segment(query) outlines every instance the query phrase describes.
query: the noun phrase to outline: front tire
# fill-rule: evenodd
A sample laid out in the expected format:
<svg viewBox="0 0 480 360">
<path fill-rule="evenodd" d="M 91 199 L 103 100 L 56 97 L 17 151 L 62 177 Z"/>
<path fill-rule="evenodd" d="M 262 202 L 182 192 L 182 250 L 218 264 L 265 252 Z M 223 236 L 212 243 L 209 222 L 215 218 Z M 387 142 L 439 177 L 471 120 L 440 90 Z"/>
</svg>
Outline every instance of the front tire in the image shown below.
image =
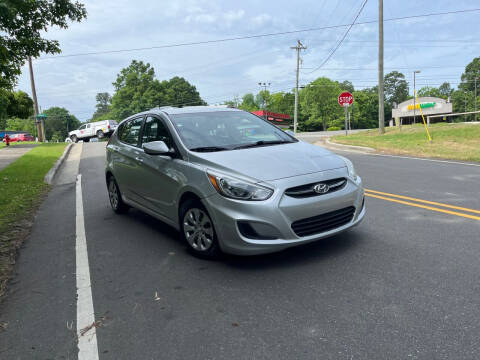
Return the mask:
<svg viewBox="0 0 480 360">
<path fill-rule="evenodd" d="M 210 217 L 207 210 L 199 200 L 190 199 L 181 204 L 179 214 L 180 212 L 180 220 L 181 236 L 187 245 L 190 252 L 198 257 L 212 259 L 218 258 L 221 254 L 213 222 Z"/>
<path fill-rule="evenodd" d="M 120 190 L 116 181 L 114 177 L 110 176 L 108 179 L 107 185 L 109 198 L 111 206 L 113 211 L 118 214 L 122 214 L 126 213 L 129 209 L 129 205 L 125 204 L 122 198 Z"/>
<path fill-rule="evenodd" d="M 72 142 L 74 143 L 78 143 L 78 139 L 76 135 L 72 135 L 71 138 Z"/>
</svg>

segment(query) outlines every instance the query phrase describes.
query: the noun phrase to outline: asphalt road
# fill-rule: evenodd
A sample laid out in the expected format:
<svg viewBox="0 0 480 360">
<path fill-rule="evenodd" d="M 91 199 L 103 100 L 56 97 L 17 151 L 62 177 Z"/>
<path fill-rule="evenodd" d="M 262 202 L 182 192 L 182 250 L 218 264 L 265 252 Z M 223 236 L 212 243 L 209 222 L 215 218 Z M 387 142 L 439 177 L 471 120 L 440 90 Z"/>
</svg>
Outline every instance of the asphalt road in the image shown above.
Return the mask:
<svg viewBox="0 0 480 360">
<path fill-rule="evenodd" d="M 480 357 L 480 220 L 368 196 L 366 202 L 367 214 L 363 223 L 350 231 L 326 240 L 274 254 L 254 257 L 228 257 L 219 261 L 200 260 L 189 255 L 173 229 L 135 209 L 119 217 L 110 210 L 104 182 L 104 144 L 87 142 L 83 147 L 78 171 L 82 174 L 83 202 L 95 317 L 99 322 L 96 331 L 100 359 L 476 359 Z M 0 322 L 8 325 L 0 334 L 0 359 L 76 359 L 75 328 L 75 183 L 63 183 L 52 190 L 39 212 L 32 235 L 21 252 L 17 266 L 17 275 L 0 307 Z M 480 210 L 480 167 L 456 164 L 381 156 L 344 153 L 354 162 L 368 189 L 467 208 Z"/>
</svg>

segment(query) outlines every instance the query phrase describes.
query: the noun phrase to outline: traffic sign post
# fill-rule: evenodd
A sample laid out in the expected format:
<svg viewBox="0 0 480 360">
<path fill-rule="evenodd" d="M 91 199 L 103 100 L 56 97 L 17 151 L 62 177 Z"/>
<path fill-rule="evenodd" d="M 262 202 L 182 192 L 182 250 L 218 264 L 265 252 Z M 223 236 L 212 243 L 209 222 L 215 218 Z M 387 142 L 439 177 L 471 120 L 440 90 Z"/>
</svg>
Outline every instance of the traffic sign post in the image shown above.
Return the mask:
<svg viewBox="0 0 480 360">
<path fill-rule="evenodd" d="M 338 102 L 340 106 L 344 107 L 345 111 L 345 130 L 347 136 L 348 134 L 348 107 L 353 104 L 353 99 L 354 101 L 353 95 L 349 92 L 342 92 L 339 96 L 338 98 Z"/>
</svg>

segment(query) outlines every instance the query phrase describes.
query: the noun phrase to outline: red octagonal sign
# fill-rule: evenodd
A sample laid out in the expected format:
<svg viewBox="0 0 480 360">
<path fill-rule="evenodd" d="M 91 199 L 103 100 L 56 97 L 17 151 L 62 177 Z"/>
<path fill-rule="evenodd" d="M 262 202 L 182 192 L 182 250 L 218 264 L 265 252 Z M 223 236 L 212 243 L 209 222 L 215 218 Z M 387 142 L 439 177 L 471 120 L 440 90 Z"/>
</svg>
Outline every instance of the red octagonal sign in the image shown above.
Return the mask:
<svg viewBox="0 0 480 360">
<path fill-rule="evenodd" d="M 340 94 L 338 98 L 338 102 L 342 107 L 351 105 L 353 102 L 353 95 L 349 92 L 344 92 Z"/>
</svg>

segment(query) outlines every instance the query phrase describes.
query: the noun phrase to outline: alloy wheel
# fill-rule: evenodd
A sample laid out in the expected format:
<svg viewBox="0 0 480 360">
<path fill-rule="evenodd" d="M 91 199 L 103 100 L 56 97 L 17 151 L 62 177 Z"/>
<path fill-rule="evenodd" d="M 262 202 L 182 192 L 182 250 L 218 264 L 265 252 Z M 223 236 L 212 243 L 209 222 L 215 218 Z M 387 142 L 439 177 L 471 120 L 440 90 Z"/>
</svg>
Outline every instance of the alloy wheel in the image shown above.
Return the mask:
<svg viewBox="0 0 480 360">
<path fill-rule="evenodd" d="M 190 208 L 185 214 L 183 221 L 183 229 L 186 240 L 192 248 L 198 251 L 207 251 L 213 245 L 214 233 L 212 223 L 208 215 L 203 210 L 196 208 Z"/>
<path fill-rule="evenodd" d="M 109 193 L 109 197 L 111 205 L 114 209 L 117 209 L 118 208 L 119 200 L 119 195 L 117 187 L 114 180 L 112 178 L 109 183 L 109 187 L 108 189 Z"/>
</svg>

